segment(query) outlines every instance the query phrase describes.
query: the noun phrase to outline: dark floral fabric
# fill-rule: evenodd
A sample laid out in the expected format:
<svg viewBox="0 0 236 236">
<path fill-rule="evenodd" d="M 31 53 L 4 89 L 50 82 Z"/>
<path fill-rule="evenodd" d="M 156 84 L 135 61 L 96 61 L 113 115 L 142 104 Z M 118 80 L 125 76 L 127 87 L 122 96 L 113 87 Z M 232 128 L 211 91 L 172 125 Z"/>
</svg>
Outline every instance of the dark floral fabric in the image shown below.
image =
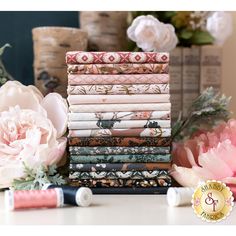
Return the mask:
<svg viewBox="0 0 236 236">
<path fill-rule="evenodd" d="M 70 184 L 71 186 L 84 187 L 108 187 L 106 188 L 115 187 L 119 188 L 122 187 L 138 187 L 145 188 L 162 186 L 164 187 L 171 186 L 171 177 L 169 176 L 162 176 L 164 177 L 160 177 L 152 179 L 140 179 L 142 180 L 134 179 L 97 179 L 99 180 L 91 179 L 71 181 L 70 180 Z"/>
<path fill-rule="evenodd" d="M 70 155 L 70 163 L 97 163 L 125 163 L 129 162 L 134 163 L 140 163 L 159 162 L 170 162 L 171 160 L 171 155 L 169 154 L 129 154 L 127 155 Z"/>
<path fill-rule="evenodd" d="M 151 146 L 166 147 L 170 146 L 171 142 L 171 138 L 169 137 L 73 137 L 68 139 L 68 144 L 71 146 L 91 146 L 89 147 L 98 146 L 122 146 L 126 147 L 141 146 Z"/>
<path fill-rule="evenodd" d="M 106 146 L 88 147 L 70 146 L 69 149 L 70 154 L 73 155 L 107 155 L 134 154 L 169 154 L 170 152 L 170 147 L 157 147 L 153 146 L 149 147 L 146 146 L 142 147 L 137 146 L 133 147 L 112 147 Z"/>
<path fill-rule="evenodd" d="M 95 171 L 93 172 L 100 171 L 140 171 L 151 170 L 164 169 L 168 169 L 171 167 L 171 163 L 108 163 L 86 164 L 88 163 L 84 164 L 80 163 L 81 164 L 70 164 L 70 165 L 69 169 L 72 171 Z"/>
<path fill-rule="evenodd" d="M 167 170 L 154 170 L 152 171 L 107 171 L 87 172 L 80 172 L 78 171 L 70 172 L 69 178 L 72 180 L 87 179 L 112 179 L 119 179 L 117 178 L 124 179 L 150 179 L 158 177 L 162 177 L 169 174 Z"/>
</svg>

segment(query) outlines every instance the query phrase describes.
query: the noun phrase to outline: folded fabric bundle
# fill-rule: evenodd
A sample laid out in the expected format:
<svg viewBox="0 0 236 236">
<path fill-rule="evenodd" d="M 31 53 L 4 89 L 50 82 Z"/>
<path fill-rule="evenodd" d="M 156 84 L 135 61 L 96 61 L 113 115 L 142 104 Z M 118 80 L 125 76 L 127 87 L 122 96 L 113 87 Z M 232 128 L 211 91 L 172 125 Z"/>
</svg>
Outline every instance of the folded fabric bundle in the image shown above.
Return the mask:
<svg viewBox="0 0 236 236">
<path fill-rule="evenodd" d="M 171 186 L 171 177 L 167 175 L 166 176 L 154 178 L 155 179 L 143 179 L 139 180 L 135 179 L 96 179 L 90 179 L 80 180 L 70 181 L 70 185 L 72 186 L 81 187 L 90 187 L 88 188 L 95 187 L 121 187 L 140 187 L 145 188 L 161 186 L 167 187 L 165 186 Z"/>
<path fill-rule="evenodd" d="M 154 111 L 152 110 L 159 111 L 167 111 L 169 112 L 171 108 L 171 104 L 169 103 L 147 103 L 145 104 L 141 103 L 139 104 L 92 104 L 86 105 L 70 105 L 69 110 L 72 112 L 83 112 L 87 113 L 92 112 L 126 112 L 145 111 Z"/>
<path fill-rule="evenodd" d="M 81 163 L 77 164 L 70 164 L 70 168 L 69 166 L 70 171 L 76 171 L 80 172 L 87 171 L 95 171 L 93 172 L 100 171 L 143 171 L 150 170 L 148 171 L 157 170 L 166 170 L 170 168 L 171 167 L 171 163 L 98 163 L 94 164 L 86 163 Z"/>
<path fill-rule="evenodd" d="M 89 179 L 135 179 L 152 179 L 158 177 L 162 177 L 169 174 L 167 170 L 155 170 L 153 171 L 108 171 L 88 172 L 72 172 L 70 173 L 69 178 L 70 180 Z"/>
<path fill-rule="evenodd" d="M 170 120 L 170 111 L 138 111 L 134 112 L 101 112 L 81 113 L 69 113 L 68 116 L 68 120 L 71 121 L 89 121 L 108 120 L 152 120 L 156 119 L 165 120 Z"/>
<path fill-rule="evenodd" d="M 160 147 L 154 146 L 146 147 L 148 146 L 141 147 L 137 146 L 131 147 L 123 147 L 119 146 L 115 147 L 103 146 L 87 147 L 73 146 L 69 146 L 69 149 L 70 155 L 91 155 L 91 156 L 91 158 L 95 156 L 92 156 L 93 155 L 108 155 L 135 154 L 169 154 L 170 152 L 170 147 Z"/>
<path fill-rule="evenodd" d="M 71 85 L 100 85 L 113 84 L 117 85 L 136 84 L 165 84 L 169 82 L 169 74 L 121 74 L 117 75 L 113 74 L 114 75 L 98 74 L 87 74 L 89 75 L 83 74 L 78 75 L 74 74 L 69 74 L 68 77 L 68 84 Z"/>
<path fill-rule="evenodd" d="M 71 164 L 82 163 L 82 164 L 87 163 L 126 163 L 128 162 L 135 163 L 164 162 L 170 162 L 171 160 L 171 155 L 169 154 L 122 154 L 117 154 L 111 155 L 113 154 L 109 154 L 107 155 L 70 155 L 70 162 Z"/>
<path fill-rule="evenodd" d="M 169 92 L 169 84 L 137 84 L 127 85 L 123 84 L 119 85 L 104 85 L 94 84 L 92 85 L 86 85 L 68 86 L 67 91 L 68 95 L 115 95 L 120 94 L 124 95 L 137 94 L 168 94 Z"/>
<path fill-rule="evenodd" d="M 168 53 L 160 52 L 159 53 L 153 52 L 92 52 L 74 51 L 70 51 L 66 53 L 66 63 L 69 64 L 84 64 L 88 63 L 89 64 L 116 63 L 165 63 L 169 62 L 169 55 Z"/>
<path fill-rule="evenodd" d="M 147 63 L 141 64 L 134 64 L 130 63 L 130 64 L 83 64 L 69 64 L 67 67 L 67 72 L 70 74 L 149 74 L 153 73 L 158 74 L 167 74 L 169 71 L 169 66 L 167 63 L 163 64 L 151 64 Z"/>
<path fill-rule="evenodd" d="M 148 94 L 144 95 L 95 95 L 69 95 L 67 99 L 70 105 L 83 104 L 125 104 L 134 103 L 132 104 L 139 103 L 169 103 L 170 101 L 170 95 L 168 94 Z"/>
<path fill-rule="evenodd" d="M 69 130 L 68 134 L 69 154 L 70 161 L 69 168 L 70 185 L 80 187 L 89 187 L 104 193 L 103 189 L 112 189 L 114 194 L 119 188 L 124 192 L 134 192 L 146 193 L 145 189 L 160 193 L 166 192 L 166 188 L 171 185 L 171 178 L 168 171 L 171 167 L 171 125 L 170 110 L 171 112 L 169 77 L 169 54 L 153 52 L 92 52 L 70 51 L 66 55 L 68 78 L 67 99 L 69 103 L 68 126 Z"/>
<path fill-rule="evenodd" d="M 102 120 L 98 121 L 69 121 L 68 124 L 68 128 L 72 130 L 76 130 L 77 129 L 81 130 L 90 129 L 117 129 L 146 128 L 150 128 L 148 127 L 155 128 L 170 128 L 171 126 L 170 120 L 134 120 L 136 121 L 130 120 Z"/>
<path fill-rule="evenodd" d="M 114 147 L 115 146 L 128 147 L 141 146 L 141 147 L 145 146 L 150 147 L 150 146 L 165 147 L 169 147 L 171 143 L 171 138 L 169 137 L 161 137 L 157 138 L 147 137 L 72 137 L 68 139 L 68 144 L 71 146 L 82 146 L 80 147 L 87 146 L 93 147 L 96 146 L 110 146 Z"/>
</svg>

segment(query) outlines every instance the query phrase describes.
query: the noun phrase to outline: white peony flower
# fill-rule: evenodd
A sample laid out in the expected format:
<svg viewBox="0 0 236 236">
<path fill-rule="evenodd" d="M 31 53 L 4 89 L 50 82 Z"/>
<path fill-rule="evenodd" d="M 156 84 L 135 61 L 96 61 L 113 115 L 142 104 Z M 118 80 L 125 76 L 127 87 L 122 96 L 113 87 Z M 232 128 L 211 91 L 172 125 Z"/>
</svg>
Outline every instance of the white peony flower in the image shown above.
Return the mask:
<svg viewBox="0 0 236 236">
<path fill-rule="evenodd" d="M 221 45 L 223 44 L 228 37 L 232 34 L 233 28 L 232 15 L 229 13 L 228 12 L 218 11 L 219 12 L 215 12 L 208 17 L 207 19 L 206 28 L 211 35 L 215 38 L 215 43 Z"/>
<path fill-rule="evenodd" d="M 26 86 L 17 81 L 9 81 L 3 85 L 0 89 L 0 113 L 7 110 L 11 107 L 19 106 L 22 109 L 30 109 L 43 114 L 49 118 L 52 122 L 57 131 L 57 138 L 63 136 L 66 131 L 67 127 L 67 122 L 68 106 L 66 100 L 62 98 L 59 94 L 55 93 L 51 93 L 44 97 L 40 91 L 34 86 L 30 85 Z"/>
<path fill-rule="evenodd" d="M 14 179 L 25 177 L 23 162 L 29 167 L 36 170 L 40 165 L 47 166 L 58 163 L 62 157 L 66 148 L 67 139 L 63 136 L 66 130 L 67 122 L 68 105 L 64 99 L 59 94 L 53 93 L 44 97 L 36 87 L 32 86 L 25 86 L 16 81 L 9 81 L 0 88 L 0 188 L 9 187 Z"/>
<path fill-rule="evenodd" d="M 143 50 L 144 51 L 170 51 L 175 48 L 178 42 L 177 36 L 176 36 L 174 27 L 170 24 L 165 24 L 161 22 L 157 19 L 151 15 L 146 15 L 148 16 L 140 16 L 134 19 L 131 25 L 127 30 L 127 34 L 130 39 L 135 42 L 136 42 L 137 46 Z"/>
</svg>

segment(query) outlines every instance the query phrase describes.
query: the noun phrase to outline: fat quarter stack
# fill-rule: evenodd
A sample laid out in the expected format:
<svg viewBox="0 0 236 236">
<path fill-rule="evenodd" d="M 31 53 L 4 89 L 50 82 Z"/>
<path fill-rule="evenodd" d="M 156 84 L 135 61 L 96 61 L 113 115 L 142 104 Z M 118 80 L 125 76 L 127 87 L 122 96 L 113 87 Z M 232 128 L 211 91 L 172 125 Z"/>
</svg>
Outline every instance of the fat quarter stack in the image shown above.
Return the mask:
<svg viewBox="0 0 236 236">
<path fill-rule="evenodd" d="M 68 99 L 69 105 L 68 124 L 69 132 L 68 136 L 70 159 L 70 173 L 69 177 L 71 186 L 87 186 L 100 193 L 133 193 L 164 193 L 171 184 L 171 178 L 168 173 L 171 163 L 170 147 L 171 143 L 171 109 L 169 89 L 169 53 L 143 52 L 92 52 L 72 51 L 66 53 L 66 62 L 68 66 Z"/>
</svg>

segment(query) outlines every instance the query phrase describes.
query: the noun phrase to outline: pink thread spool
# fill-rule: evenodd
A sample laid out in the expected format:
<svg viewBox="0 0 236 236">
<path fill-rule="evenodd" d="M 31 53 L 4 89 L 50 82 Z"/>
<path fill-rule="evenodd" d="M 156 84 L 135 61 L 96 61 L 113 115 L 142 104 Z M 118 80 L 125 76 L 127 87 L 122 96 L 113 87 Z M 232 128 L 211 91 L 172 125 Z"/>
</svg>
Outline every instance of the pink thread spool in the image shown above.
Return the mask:
<svg viewBox="0 0 236 236">
<path fill-rule="evenodd" d="M 13 191 L 11 190 L 5 191 L 5 205 L 8 210 L 26 209 L 33 208 L 53 208 L 62 207 L 64 201 L 63 192 L 61 188 L 53 188 L 55 189 L 41 190 L 23 190 Z"/>
</svg>

